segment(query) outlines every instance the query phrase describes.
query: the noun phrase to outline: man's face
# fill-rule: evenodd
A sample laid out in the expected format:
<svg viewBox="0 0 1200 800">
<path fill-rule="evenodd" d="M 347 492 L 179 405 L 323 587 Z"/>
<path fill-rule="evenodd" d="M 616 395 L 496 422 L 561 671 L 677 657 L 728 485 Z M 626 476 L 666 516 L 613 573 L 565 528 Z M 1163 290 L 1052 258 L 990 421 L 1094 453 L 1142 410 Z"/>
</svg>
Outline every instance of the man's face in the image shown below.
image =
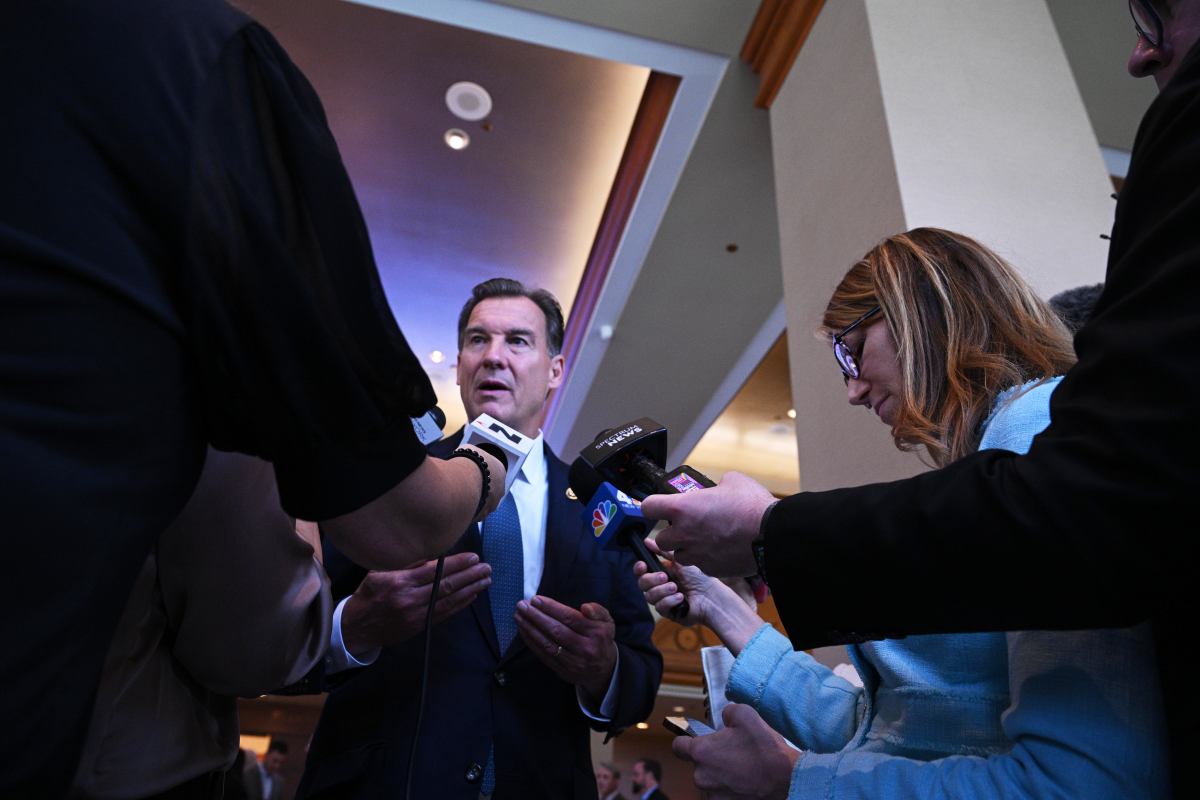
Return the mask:
<svg viewBox="0 0 1200 800">
<path fill-rule="evenodd" d="M 530 299 L 523 297 L 485 298 L 472 311 L 465 329 L 457 367 L 457 379 L 462 400 L 470 420 L 484 412 L 530 437 L 536 436 L 543 406 L 549 390 L 560 386 L 563 376 L 563 355 L 550 356 L 546 339 L 546 321 L 541 309 Z"/>
<path fill-rule="evenodd" d="M 611 771 L 605 767 L 601 766 L 596 769 L 596 778 L 598 793 L 602 798 L 616 791 L 618 782 Z"/>
<path fill-rule="evenodd" d="M 1135 77 L 1153 76 L 1159 89 L 1163 89 L 1175 73 L 1183 59 L 1200 38 L 1200 0 L 1149 0 L 1162 22 L 1162 41 L 1159 46 L 1153 46 L 1146 38 L 1139 35 L 1127 65 L 1129 73 Z"/>
<path fill-rule="evenodd" d="M 639 761 L 635 763 L 631 771 L 632 785 L 633 791 L 640 793 L 646 790 L 649 785 L 648 779 L 652 779 L 652 775 L 645 771 L 643 763 Z"/>
<path fill-rule="evenodd" d="M 286 762 L 287 756 L 277 751 L 270 751 L 264 756 L 263 765 L 267 772 L 273 774 L 277 774 L 281 772 Z"/>
</svg>

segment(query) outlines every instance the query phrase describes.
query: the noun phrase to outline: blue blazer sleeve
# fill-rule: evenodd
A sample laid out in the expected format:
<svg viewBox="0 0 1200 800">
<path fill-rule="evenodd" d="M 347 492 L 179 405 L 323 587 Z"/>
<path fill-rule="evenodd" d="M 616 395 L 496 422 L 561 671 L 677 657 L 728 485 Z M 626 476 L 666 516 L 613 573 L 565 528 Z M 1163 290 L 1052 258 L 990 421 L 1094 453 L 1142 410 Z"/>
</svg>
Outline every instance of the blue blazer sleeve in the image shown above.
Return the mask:
<svg viewBox="0 0 1200 800">
<path fill-rule="evenodd" d="M 1151 800 L 1170 797 L 1165 728 L 1148 627 L 1130 629 L 1069 632 L 1020 632 L 1008 634 L 1011 706 L 1003 718 L 1003 729 L 1014 745 L 1008 752 L 988 757 L 954 756 L 928 761 L 854 749 L 832 754 L 805 753 L 797 762 L 788 798 L 836 797 L 905 800 L 976 797 L 1032 798 L 1069 797 L 1109 800 L 1136 797 Z"/>
<path fill-rule="evenodd" d="M 752 706 L 772 728 L 805 750 L 827 753 L 839 751 L 850 742 L 865 713 L 864 690 L 838 676 L 804 652 L 793 650 L 789 640 L 768 624 L 763 624 L 735 660 L 726 689 L 729 699 Z"/>
</svg>

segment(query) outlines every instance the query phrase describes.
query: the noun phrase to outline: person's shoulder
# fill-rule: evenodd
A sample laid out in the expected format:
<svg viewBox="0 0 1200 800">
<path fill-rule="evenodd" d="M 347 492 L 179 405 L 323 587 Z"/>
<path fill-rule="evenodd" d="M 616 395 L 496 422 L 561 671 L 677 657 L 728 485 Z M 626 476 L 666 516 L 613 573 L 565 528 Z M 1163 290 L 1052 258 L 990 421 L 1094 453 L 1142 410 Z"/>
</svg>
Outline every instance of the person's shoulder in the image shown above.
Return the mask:
<svg viewBox="0 0 1200 800">
<path fill-rule="evenodd" d="M 1050 398 L 1063 378 L 1058 377 L 1032 382 L 1006 390 L 997 397 L 990 415 L 984 423 L 979 449 L 1004 449 L 1016 452 L 1026 452 L 1032 439 L 1050 424 Z"/>
</svg>

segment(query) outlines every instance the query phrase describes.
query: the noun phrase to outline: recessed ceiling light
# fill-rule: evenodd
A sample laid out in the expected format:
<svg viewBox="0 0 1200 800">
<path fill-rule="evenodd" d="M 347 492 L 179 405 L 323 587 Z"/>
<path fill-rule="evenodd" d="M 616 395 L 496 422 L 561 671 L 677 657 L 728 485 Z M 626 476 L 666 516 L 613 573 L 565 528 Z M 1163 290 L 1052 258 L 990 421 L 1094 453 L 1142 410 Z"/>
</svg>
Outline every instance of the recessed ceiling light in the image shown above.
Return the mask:
<svg viewBox="0 0 1200 800">
<path fill-rule="evenodd" d="M 481 86 L 473 82 L 461 81 L 453 84 L 448 88 L 445 97 L 445 101 L 448 108 L 456 117 L 468 121 L 477 121 L 486 118 L 492 109 L 492 100 L 488 92 Z"/>
<path fill-rule="evenodd" d="M 640 730 L 646 730 L 649 728 L 649 724 L 645 722 L 639 722 L 634 726 Z"/>
<path fill-rule="evenodd" d="M 677 705 L 673 707 L 673 713 L 682 713 L 686 711 L 685 706 Z"/>
<path fill-rule="evenodd" d="M 439 350 L 433 350 L 430 354 L 430 359 L 433 363 L 438 364 L 442 363 L 445 359 L 445 356 L 443 352 Z"/>
<path fill-rule="evenodd" d="M 470 137 L 465 131 L 455 128 L 451 128 L 446 131 L 444 135 L 444 141 L 451 149 L 458 150 L 465 149 L 470 143 Z"/>
<path fill-rule="evenodd" d="M 786 412 L 788 417 L 791 419 L 795 419 L 797 417 L 797 413 L 795 409 L 791 408 Z"/>
</svg>

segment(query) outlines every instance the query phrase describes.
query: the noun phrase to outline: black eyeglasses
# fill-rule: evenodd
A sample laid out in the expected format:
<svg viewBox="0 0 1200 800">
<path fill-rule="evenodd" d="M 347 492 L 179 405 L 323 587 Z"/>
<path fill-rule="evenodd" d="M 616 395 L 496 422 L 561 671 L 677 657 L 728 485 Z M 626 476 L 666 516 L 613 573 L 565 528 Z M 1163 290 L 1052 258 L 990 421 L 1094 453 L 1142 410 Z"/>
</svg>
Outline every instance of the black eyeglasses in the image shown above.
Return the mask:
<svg viewBox="0 0 1200 800">
<path fill-rule="evenodd" d="M 835 357 L 840 367 L 845 379 L 858 379 L 860 375 L 859 367 L 851 350 L 844 341 L 844 337 L 872 317 L 881 312 L 881 307 L 877 305 L 871 309 L 833 337 L 833 348 Z"/>
<path fill-rule="evenodd" d="M 1163 42 L 1163 24 L 1161 16 L 1155 8 L 1151 0 L 1129 0 L 1129 10 L 1135 24 L 1135 28 L 1139 36 L 1145 39 L 1150 46 L 1156 48 L 1161 47 Z"/>
</svg>

